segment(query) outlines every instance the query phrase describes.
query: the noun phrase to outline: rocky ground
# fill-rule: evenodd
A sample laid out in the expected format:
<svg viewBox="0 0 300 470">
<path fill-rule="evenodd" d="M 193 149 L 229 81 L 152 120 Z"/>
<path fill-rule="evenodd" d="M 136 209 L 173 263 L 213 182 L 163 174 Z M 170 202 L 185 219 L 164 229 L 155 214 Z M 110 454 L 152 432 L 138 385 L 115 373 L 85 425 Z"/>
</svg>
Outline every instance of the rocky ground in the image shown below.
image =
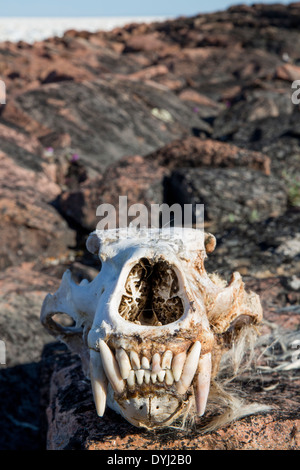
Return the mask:
<svg viewBox="0 0 300 470">
<path fill-rule="evenodd" d="M 99 269 L 95 259 L 85 251 L 85 238 L 97 225 L 96 207 L 103 202 L 118 204 L 118 195 L 128 195 L 128 203 L 205 203 L 205 228 L 216 235 L 217 247 L 207 260 L 206 271 L 220 273 L 227 279 L 234 269 L 242 274 L 247 285 L 262 296 L 266 320 L 265 341 L 276 345 L 274 358 L 267 356 L 267 375 L 254 377 L 249 392 L 265 402 L 269 402 L 268 386 L 276 398 L 277 410 L 266 416 L 247 418 L 213 435 L 201 439 L 194 435 L 178 435 L 175 440 L 189 439 L 191 448 L 299 448 L 299 398 L 295 389 L 299 381 L 299 369 L 287 354 L 289 343 L 279 339 L 299 333 L 300 267 L 300 148 L 299 105 L 292 102 L 292 81 L 300 79 L 300 4 L 239 6 L 221 12 L 151 24 L 133 24 L 107 32 L 68 31 L 62 38 L 56 37 L 32 44 L 4 42 L 0 44 L 0 78 L 5 81 L 7 92 L 6 105 L 0 105 L 0 231 L 0 339 L 6 343 L 6 365 L 0 365 L 0 449 L 38 449 L 47 447 L 84 448 L 107 447 L 113 436 L 117 447 L 149 448 L 149 437 L 117 419 L 119 427 L 115 431 L 107 418 L 101 432 L 90 415 L 92 408 L 90 391 L 79 408 L 70 396 L 79 398 L 80 390 L 70 393 L 63 413 L 78 411 L 68 439 L 60 434 L 65 417 L 49 395 L 52 373 L 55 381 L 80 376 L 76 360 L 59 345 L 49 345 L 53 340 L 43 329 L 39 321 L 40 308 L 45 295 L 56 290 L 63 272 L 69 267 L 78 281 L 84 277 L 93 278 Z M 50 402 L 56 421 L 57 429 L 49 428 L 45 413 Z M 79 440 L 83 412 L 88 412 L 89 431 Z M 169 447 L 162 436 L 152 441 L 152 448 Z M 254 427 L 268 431 L 253 434 Z M 245 437 L 241 445 L 237 436 Z"/>
</svg>

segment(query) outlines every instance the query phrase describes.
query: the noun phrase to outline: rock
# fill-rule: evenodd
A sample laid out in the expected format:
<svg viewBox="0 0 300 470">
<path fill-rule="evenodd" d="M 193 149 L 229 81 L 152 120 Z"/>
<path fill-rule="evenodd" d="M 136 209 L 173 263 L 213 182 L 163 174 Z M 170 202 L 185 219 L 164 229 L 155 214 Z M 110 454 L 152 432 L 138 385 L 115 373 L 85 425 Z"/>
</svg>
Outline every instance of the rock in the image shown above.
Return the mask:
<svg viewBox="0 0 300 470">
<path fill-rule="evenodd" d="M 290 277 L 296 275 L 300 272 L 299 235 L 300 212 L 299 208 L 289 208 L 285 213 L 277 217 L 272 217 L 261 221 L 257 221 L 250 224 L 233 224 L 228 230 L 219 229 L 215 234 L 217 238 L 217 245 L 215 250 L 206 262 L 207 268 L 218 272 L 222 275 L 230 276 L 231 272 L 235 270 L 239 271 L 243 276 L 247 275 L 259 278 L 270 276 L 283 276 Z"/>
<path fill-rule="evenodd" d="M 262 145 L 272 143 L 291 131 L 293 127 L 293 122 L 297 115 L 297 110 L 291 100 L 291 96 L 290 85 L 283 90 L 269 90 L 251 91 L 244 94 L 244 97 L 229 104 L 228 108 L 218 115 L 214 122 L 214 131 L 212 137 L 218 140 L 229 140 L 239 146 L 246 146 L 253 149 L 261 149 Z"/>
<path fill-rule="evenodd" d="M 100 79 L 79 84 L 75 82 L 49 84 L 24 94 L 18 97 L 18 106 L 27 114 L 37 122 L 42 123 L 44 128 L 49 130 L 37 136 L 44 139 L 49 134 L 57 133 L 70 135 L 71 145 L 75 152 L 79 154 L 82 160 L 91 171 L 103 171 L 108 165 L 124 156 L 137 154 L 144 155 L 175 139 L 192 134 L 193 129 L 206 133 L 210 133 L 210 126 L 199 117 L 192 113 L 189 107 L 168 90 L 155 87 L 145 83 L 111 77 L 109 80 Z M 164 120 L 163 114 L 169 113 L 170 119 Z M 153 114 L 154 109 L 160 110 L 160 113 Z"/>
<path fill-rule="evenodd" d="M 0 447 L 3 450 L 8 450 L 12 451 L 21 450 L 39 450 L 44 449 L 46 444 L 45 437 L 45 433 L 41 433 L 40 410 L 40 367 L 38 362 L 19 365 L 12 367 L 6 367 L 0 366 L 0 391 L 2 399 L 0 405 L 0 420 L 1 424 Z"/>
<path fill-rule="evenodd" d="M 1 315 L 0 322 L 1 340 L 5 341 L 6 349 L 6 367 L 11 367 L 32 362 L 39 362 L 43 348 L 46 344 L 54 340 L 43 328 L 39 320 L 42 303 L 46 295 L 50 292 L 55 292 L 59 285 L 59 279 L 41 272 L 34 267 L 33 263 L 23 263 L 18 266 L 10 267 L 0 272 L 0 301 Z"/>
<path fill-rule="evenodd" d="M 267 175 L 270 175 L 270 158 L 259 152 L 254 152 L 246 149 L 240 148 L 234 145 L 210 139 L 201 139 L 194 137 L 188 137 L 184 139 L 179 139 L 170 143 L 156 151 L 151 153 L 145 157 L 147 160 L 158 162 L 161 166 L 166 167 L 170 170 L 183 167 L 187 168 L 190 167 L 194 168 L 199 167 L 211 167 L 215 168 L 222 167 L 230 168 L 239 167 L 243 167 L 261 171 Z"/>
<path fill-rule="evenodd" d="M 150 33 L 146 34 L 140 34 L 134 35 L 127 40 L 123 53 L 136 52 L 140 52 L 142 51 L 147 52 L 151 51 L 156 52 L 160 51 L 161 49 L 165 47 L 165 42 L 159 39 L 158 33 Z"/>
<path fill-rule="evenodd" d="M 204 95 L 202 95 L 194 90 L 190 89 L 186 89 L 179 93 L 179 95 L 180 99 L 205 107 L 211 108 L 215 108 L 219 111 L 222 106 L 218 103 Z"/>
<path fill-rule="evenodd" d="M 159 76 L 162 76 L 168 74 L 168 68 L 162 64 L 162 65 L 147 67 L 143 69 L 128 75 L 128 78 L 135 80 L 150 80 Z"/>
<path fill-rule="evenodd" d="M 164 190 L 163 181 L 167 170 L 155 163 L 144 159 L 140 156 L 133 156 L 122 159 L 118 162 L 109 166 L 102 176 L 88 180 L 79 187 L 77 191 L 66 191 L 59 196 L 58 203 L 59 209 L 66 219 L 71 220 L 80 226 L 84 231 L 89 232 L 95 230 L 98 222 L 102 219 L 96 213 L 97 209 L 100 204 L 111 204 L 116 210 L 117 222 L 119 215 L 119 196 L 127 196 L 128 209 L 133 204 L 145 204 L 149 207 L 152 204 L 156 203 L 161 204 L 164 199 Z"/>
<path fill-rule="evenodd" d="M 276 76 L 277 78 L 291 82 L 295 80 L 300 80 L 300 67 L 290 64 L 285 64 L 278 67 L 277 66 L 276 72 Z"/>
<path fill-rule="evenodd" d="M 29 136 L 6 125 L 0 124 L 0 145 L 1 159 L 4 154 L 9 155 L 16 165 L 27 168 L 33 171 L 39 171 L 42 169 L 39 159 L 42 152 L 42 147 L 37 139 Z"/>
<path fill-rule="evenodd" d="M 62 81 L 66 81 L 73 80 L 73 77 L 70 75 L 62 73 L 60 73 L 55 70 L 51 71 L 44 77 L 46 78 L 42 78 L 41 81 L 42 84 L 53 83 Z"/>
<path fill-rule="evenodd" d="M 184 168 L 173 171 L 170 177 L 170 184 L 173 197 L 182 204 L 200 204 L 204 204 L 205 218 L 214 227 L 220 226 L 224 230 L 231 225 L 248 224 L 254 221 L 263 220 L 283 214 L 287 207 L 287 194 L 283 183 L 270 175 L 265 175 L 258 171 L 241 168 L 229 169 L 220 168 L 210 169 L 193 168 L 193 169 Z"/>
<path fill-rule="evenodd" d="M 0 154 L 1 168 L 0 172 L 1 186 L 1 195 L 0 210 L 2 214 L 0 223 L 1 235 L 1 245 L 0 249 L 1 257 L 1 269 L 11 265 L 20 264 L 24 261 L 34 261 L 37 265 L 51 259 L 67 259 L 70 253 L 70 247 L 75 247 L 76 240 L 73 232 L 51 204 L 60 192 L 60 187 L 51 181 L 44 172 L 30 170 L 19 166 L 5 154 Z"/>
</svg>

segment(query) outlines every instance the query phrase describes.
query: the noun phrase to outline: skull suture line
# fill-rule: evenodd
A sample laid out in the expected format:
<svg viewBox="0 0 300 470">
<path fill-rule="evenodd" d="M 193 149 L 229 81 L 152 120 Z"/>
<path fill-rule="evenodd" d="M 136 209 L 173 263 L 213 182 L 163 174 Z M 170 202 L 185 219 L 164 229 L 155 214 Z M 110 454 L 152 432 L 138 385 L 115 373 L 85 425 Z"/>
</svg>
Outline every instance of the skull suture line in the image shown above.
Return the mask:
<svg viewBox="0 0 300 470">
<path fill-rule="evenodd" d="M 149 428 L 167 426 L 193 408 L 200 417 L 205 413 L 211 382 L 217 373 L 222 353 L 233 345 L 228 344 L 228 337 L 233 337 L 246 323 L 254 325 L 262 320 L 262 310 L 258 296 L 252 292 L 246 293 L 240 274 L 234 273 L 228 285 L 214 276 L 207 275 L 204 266 L 205 257 L 215 248 L 215 237 L 196 229 L 181 229 L 141 230 L 127 229 L 95 231 L 87 239 L 87 248 L 93 253 L 99 255 L 102 265 L 100 272 L 92 282 L 84 280 L 78 285 L 72 280 L 70 270 L 64 274 L 60 287 L 54 295 L 49 294 L 44 301 L 40 319 L 49 332 L 66 343 L 70 349 L 81 356 L 84 373 L 91 381 L 97 413 L 102 417 L 107 405 L 122 415 L 132 424 Z M 74 327 L 65 327 L 54 321 L 53 315 L 66 313 L 74 320 Z"/>
</svg>

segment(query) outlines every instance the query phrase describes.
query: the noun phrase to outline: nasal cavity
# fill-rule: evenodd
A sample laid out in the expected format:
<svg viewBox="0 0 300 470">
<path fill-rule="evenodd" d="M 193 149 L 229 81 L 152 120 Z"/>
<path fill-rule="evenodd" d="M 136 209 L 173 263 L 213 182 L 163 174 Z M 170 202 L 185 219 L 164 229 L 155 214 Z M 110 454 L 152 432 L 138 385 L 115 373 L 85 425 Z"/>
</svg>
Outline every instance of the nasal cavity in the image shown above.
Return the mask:
<svg viewBox="0 0 300 470">
<path fill-rule="evenodd" d="M 142 258 L 131 270 L 126 281 L 119 308 L 119 313 L 125 320 L 144 325 L 152 325 L 154 326 L 165 325 L 175 321 L 183 315 L 183 302 L 179 294 L 179 283 L 178 278 L 172 266 L 165 261 L 160 261 L 152 264 L 148 259 Z"/>
</svg>

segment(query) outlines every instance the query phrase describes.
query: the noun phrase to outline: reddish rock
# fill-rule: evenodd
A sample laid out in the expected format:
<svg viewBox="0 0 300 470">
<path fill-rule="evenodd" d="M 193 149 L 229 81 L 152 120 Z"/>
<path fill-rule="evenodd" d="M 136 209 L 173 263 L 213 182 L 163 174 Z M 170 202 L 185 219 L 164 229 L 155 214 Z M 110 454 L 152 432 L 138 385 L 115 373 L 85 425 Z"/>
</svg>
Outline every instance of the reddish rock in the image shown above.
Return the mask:
<svg viewBox="0 0 300 470">
<path fill-rule="evenodd" d="M 184 101 L 188 101 L 203 106 L 215 108 L 220 108 L 220 106 L 218 103 L 211 99 L 206 96 L 199 93 L 194 90 L 190 89 L 185 89 L 177 96 Z"/>
<path fill-rule="evenodd" d="M 162 65 L 157 65 L 159 66 L 151 66 L 129 75 L 128 77 L 132 79 L 139 80 L 150 80 L 158 76 L 164 75 L 168 73 L 168 69 L 166 66 Z"/>
<path fill-rule="evenodd" d="M 36 120 L 21 108 L 14 100 L 12 101 L 9 100 L 4 109 L 2 113 L 2 118 L 10 125 L 26 132 L 30 135 L 31 138 L 35 138 L 37 136 L 41 136 L 50 132 L 50 129 L 45 126 L 41 123 Z"/>
<path fill-rule="evenodd" d="M 89 179 L 79 187 L 77 191 L 67 191 L 60 195 L 59 202 L 60 211 L 68 218 L 74 221 L 87 230 L 95 230 L 97 224 L 101 219 L 95 215 L 98 206 L 103 203 L 112 204 L 116 209 L 116 213 L 118 218 L 119 196 L 127 196 L 128 206 L 139 202 L 148 206 L 152 203 L 162 203 L 163 199 L 163 187 L 162 183 L 166 170 L 153 162 L 145 160 L 140 156 L 133 156 L 122 159 L 116 164 L 110 166 L 103 175 L 93 179 Z"/>
<path fill-rule="evenodd" d="M 127 40 L 125 46 L 124 53 L 133 52 L 138 52 L 145 51 L 143 52 L 155 51 L 159 51 L 165 47 L 165 42 L 159 38 L 158 33 L 150 33 L 146 34 L 134 35 Z"/>
<path fill-rule="evenodd" d="M 276 76 L 277 78 L 291 82 L 295 80 L 300 80 L 300 67 L 292 64 L 285 64 L 278 67 L 277 66 L 276 72 Z"/>
<path fill-rule="evenodd" d="M 240 148 L 234 145 L 209 139 L 204 140 L 194 137 L 189 137 L 185 139 L 174 141 L 157 151 L 147 155 L 146 159 L 150 161 L 156 161 L 162 166 L 172 170 L 173 169 L 183 167 L 225 167 L 229 168 L 238 167 L 243 167 L 261 171 L 267 175 L 270 174 L 270 158 L 260 152 L 256 152 Z"/>
<path fill-rule="evenodd" d="M 51 148 L 55 149 L 70 148 L 71 146 L 71 136 L 67 133 L 51 132 L 39 138 L 39 140 L 44 148 Z"/>
<path fill-rule="evenodd" d="M 36 270 L 33 263 L 22 263 L 18 266 L 13 266 L 4 270 L 0 270 L 0 303 L 1 315 L 0 322 L 1 340 L 5 341 L 6 349 L 6 366 L 10 367 L 35 361 L 39 361 L 44 345 L 53 340 L 40 324 L 40 312 L 43 301 L 48 292 L 57 290 L 60 280 L 53 276 L 41 272 L 41 266 Z"/>
<path fill-rule="evenodd" d="M 2 215 L 0 223 L 1 237 L 1 245 L 0 249 L 1 259 L 1 269 L 12 264 L 19 264 L 23 261 L 33 261 L 38 264 L 47 258 L 59 259 L 69 257 L 69 247 L 74 246 L 75 242 L 74 233 L 50 203 L 57 197 L 60 192 L 59 186 L 49 179 L 46 174 L 41 171 L 27 169 L 17 165 L 12 159 L 2 153 L 0 157 L 1 163 L 0 175 L 1 187 L 0 210 Z"/>
</svg>

